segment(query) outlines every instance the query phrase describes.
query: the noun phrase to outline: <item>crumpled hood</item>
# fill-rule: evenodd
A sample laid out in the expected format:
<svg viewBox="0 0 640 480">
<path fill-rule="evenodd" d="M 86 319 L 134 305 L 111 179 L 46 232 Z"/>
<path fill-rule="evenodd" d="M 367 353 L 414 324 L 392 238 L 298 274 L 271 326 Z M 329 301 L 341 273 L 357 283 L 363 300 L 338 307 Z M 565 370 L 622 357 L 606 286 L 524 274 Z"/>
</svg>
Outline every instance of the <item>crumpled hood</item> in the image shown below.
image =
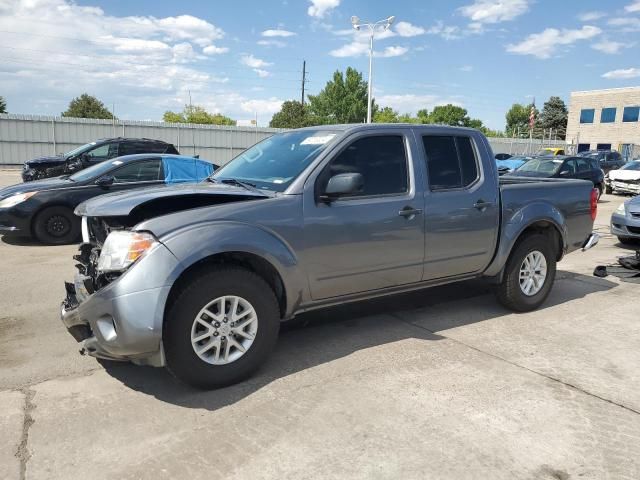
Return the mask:
<svg viewBox="0 0 640 480">
<path fill-rule="evenodd" d="M 22 183 L 10 186 L 0 189 L 0 199 L 6 198 L 13 195 L 27 192 L 40 191 L 72 186 L 73 182 L 67 179 L 62 179 L 58 177 L 56 178 L 51 178 Z"/>
<path fill-rule="evenodd" d="M 134 208 L 151 201 L 162 198 L 175 198 L 193 196 L 211 196 L 211 204 L 217 203 L 214 198 L 224 196 L 236 196 L 240 199 L 248 197 L 265 198 L 275 195 L 265 191 L 251 191 L 238 186 L 205 181 L 197 184 L 165 185 L 112 193 L 99 196 L 82 203 L 75 210 L 75 214 L 80 216 L 103 217 L 128 216 Z"/>
<path fill-rule="evenodd" d="M 609 178 L 612 180 L 640 180 L 640 170 L 624 170 L 611 170 L 609 173 Z"/>
<path fill-rule="evenodd" d="M 65 158 L 62 156 L 45 156 L 26 161 L 25 164 L 29 166 L 37 167 L 39 166 L 58 165 L 65 162 Z"/>
</svg>

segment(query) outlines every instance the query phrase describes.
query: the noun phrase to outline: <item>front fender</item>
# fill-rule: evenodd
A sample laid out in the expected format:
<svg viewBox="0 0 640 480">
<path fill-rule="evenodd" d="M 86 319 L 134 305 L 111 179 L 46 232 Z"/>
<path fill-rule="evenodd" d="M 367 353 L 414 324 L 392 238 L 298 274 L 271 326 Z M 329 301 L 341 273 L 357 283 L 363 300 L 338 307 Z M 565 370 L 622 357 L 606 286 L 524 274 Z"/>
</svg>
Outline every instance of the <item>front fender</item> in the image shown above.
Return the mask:
<svg viewBox="0 0 640 480">
<path fill-rule="evenodd" d="M 484 273 L 487 276 L 495 276 L 500 274 L 505 266 L 511 252 L 522 233 L 528 228 L 537 223 L 546 223 L 552 225 L 556 230 L 562 239 L 563 249 L 562 255 L 567 249 L 567 234 L 566 219 L 560 210 L 552 204 L 544 201 L 535 201 L 515 210 L 506 210 L 501 230 L 499 245 L 493 260 Z"/>
<path fill-rule="evenodd" d="M 161 239 L 165 246 L 175 255 L 179 262 L 179 266 L 172 274 L 172 282 L 175 282 L 180 275 L 191 266 L 204 259 L 221 253 L 238 252 L 253 254 L 269 262 L 276 270 L 280 276 L 284 286 L 287 302 L 285 312 L 285 318 L 291 315 L 304 298 L 308 298 L 308 291 L 306 278 L 300 268 L 298 260 L 293 250 L 284 239 L 274 232 L 260 226 L 233 221 L 217 221 L 189 227 L 173 232 L 168 237 Z"/>
</svg>

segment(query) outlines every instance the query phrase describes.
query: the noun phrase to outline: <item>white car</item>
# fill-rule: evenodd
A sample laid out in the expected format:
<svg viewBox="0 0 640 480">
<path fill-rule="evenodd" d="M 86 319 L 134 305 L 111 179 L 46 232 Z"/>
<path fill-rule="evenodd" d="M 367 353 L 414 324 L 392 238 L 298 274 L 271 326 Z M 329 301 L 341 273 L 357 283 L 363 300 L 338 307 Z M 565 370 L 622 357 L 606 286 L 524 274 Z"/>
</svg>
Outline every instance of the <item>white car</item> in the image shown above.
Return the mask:
<svg viewBox="0 0 640 480">
<path fill-rule="evenodd" d="M 605 177 L 606 191 L 610 193 L 640 194 L 640 160 L 636 160 L 627 163 L 619 169 L 610 171 Z"/>
</svg>

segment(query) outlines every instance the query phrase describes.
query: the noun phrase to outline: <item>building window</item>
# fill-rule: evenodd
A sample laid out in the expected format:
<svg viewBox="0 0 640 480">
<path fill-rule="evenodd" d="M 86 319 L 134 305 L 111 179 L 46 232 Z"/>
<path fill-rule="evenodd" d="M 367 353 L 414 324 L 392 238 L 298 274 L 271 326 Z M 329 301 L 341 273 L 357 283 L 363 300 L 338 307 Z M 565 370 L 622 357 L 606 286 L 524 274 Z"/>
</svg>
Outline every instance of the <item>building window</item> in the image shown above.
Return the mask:
<svg viewBox="0 0 640 480">
<path fill-rule="evenodd" d="M 590 148 L 590 144 L 588 143 L 579 143 L 577 149 L 577 153 L 582 153 L 580 152 L 588 151 Z"/>
<path fill-rule="evenodd" d="M 616 109 L 615 107 L 611 107 L 609 108 L 603 108 L 601 111 L 601 123 L 614 123 L 615 121 L 616 113 Z"/>
<path fill-rule="evenodd" d="M 589 123 L 593 123 L 594 119 L 595 109 L 583 109 L 581 110 L 580 119 L 580 123 L 583 124 Z"/>
<path fill-rule="evenodd" d="M 636 106 L 631 106 L 633 107 L 625 107 L 623 113 L 623 122 L 637 122 L 639 118 L 640 114 L 640 107 Z"/>
</svg>

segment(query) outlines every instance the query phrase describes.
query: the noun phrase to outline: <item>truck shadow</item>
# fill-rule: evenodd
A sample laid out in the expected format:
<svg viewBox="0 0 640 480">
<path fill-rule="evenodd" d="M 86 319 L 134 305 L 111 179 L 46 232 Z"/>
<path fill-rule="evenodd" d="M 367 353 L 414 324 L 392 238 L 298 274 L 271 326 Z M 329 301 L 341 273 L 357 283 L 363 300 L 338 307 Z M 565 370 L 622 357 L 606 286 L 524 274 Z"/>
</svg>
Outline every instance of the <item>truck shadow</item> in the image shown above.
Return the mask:
<svg viewBox="0 0 640 480">
<path fill-rule="evenodd" d="M 470 281 L 431 289 L 327 309 L 301 315 L 292 323 L 283 325 L 278 343 L 269 361 L 249 379 L 234 386 L 212 391 L 200 391 L 182 384 L 176 380 L 164 369 L 111 362 L 102 362 L 107 373 L 130 388 L 169 403 L 189 408 L 198 408 L 213 411 L 235 403 L 276 381 L 286 382 L 290 375 L 328 363 L 366 349 L 409 339 L 415 340 L 434 341 L 445 339 L 447 330 L 512 314 L 496 302 L 488 285 L 480 281 Z M 558 271 L 558 278 L 550 296 L 539 310 L 543 310 L 593 294 L 614 288 L 617 284 L 604 279 L 566 272 Z M 319 377 L 325 381 L 332 375 L 325 369 Z M 368 365 L 357 365 L 355 369 L 368 368 Z M 425 341 L 424 348 L 430 348 Z"/>
</svg>

